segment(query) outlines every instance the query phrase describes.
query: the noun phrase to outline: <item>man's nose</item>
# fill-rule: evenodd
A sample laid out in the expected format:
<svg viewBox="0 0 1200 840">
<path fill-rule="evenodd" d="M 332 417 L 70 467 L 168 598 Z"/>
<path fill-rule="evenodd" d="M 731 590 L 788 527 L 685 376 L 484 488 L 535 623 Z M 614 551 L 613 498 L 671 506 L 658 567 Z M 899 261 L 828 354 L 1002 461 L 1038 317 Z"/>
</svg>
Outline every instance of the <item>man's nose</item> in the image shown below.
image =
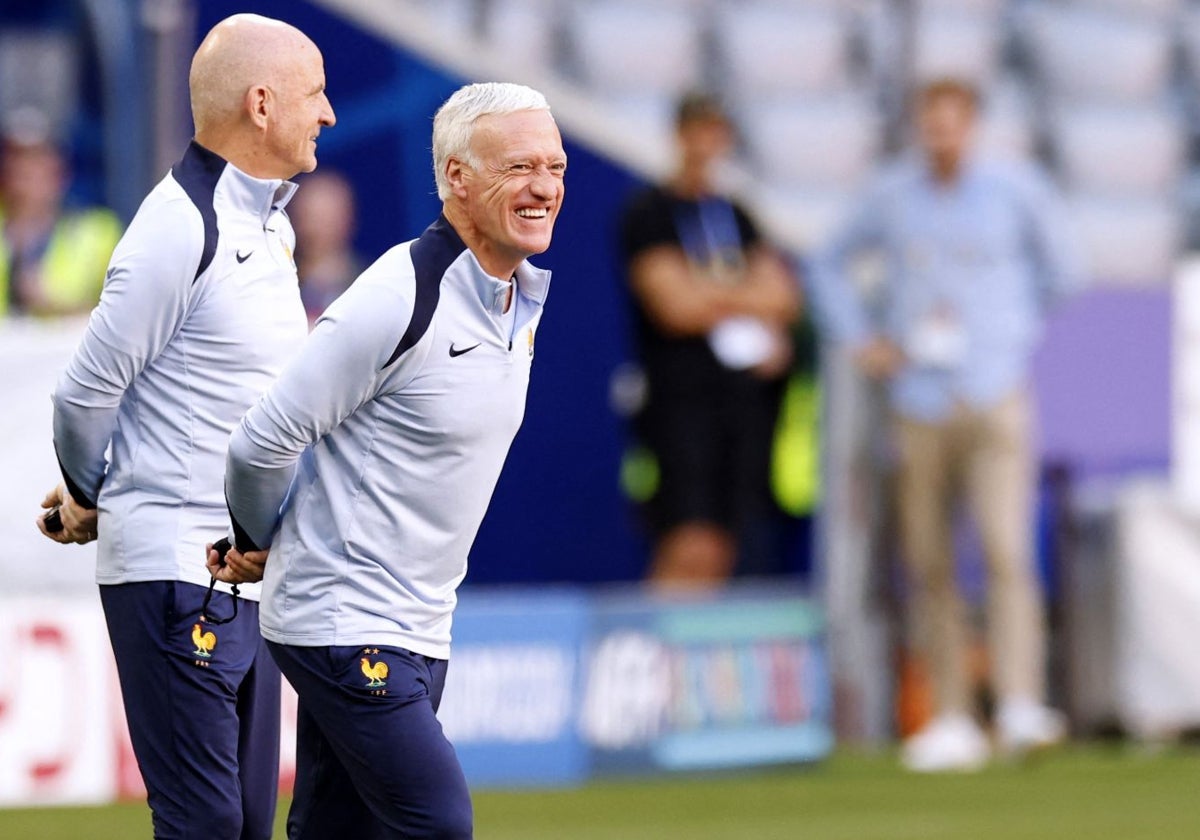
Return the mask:
<svg viewBox="0 0 1200 840">
<path fill-rule="evenodd" d="M 539 167 L 531 179 L 529 187 L 532 195 L 539 199 L 552 199 L 557 192 L 558 179 L 545 167 Z"/>
</svg>

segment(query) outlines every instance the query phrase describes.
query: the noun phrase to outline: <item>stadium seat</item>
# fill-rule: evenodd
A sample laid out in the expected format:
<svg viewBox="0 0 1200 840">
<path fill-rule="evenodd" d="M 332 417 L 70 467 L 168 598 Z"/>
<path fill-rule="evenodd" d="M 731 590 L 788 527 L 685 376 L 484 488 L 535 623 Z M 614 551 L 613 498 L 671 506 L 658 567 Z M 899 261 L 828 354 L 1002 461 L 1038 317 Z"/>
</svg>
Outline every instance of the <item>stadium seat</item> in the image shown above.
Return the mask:
<svg viewBox="0 0 1200 840">
<path fill-rule="evenodd" d="M 1188 73 L 1192 91 L 1200 91 L 1200 5 L 1193 5 L 1180 18 L 1180 29 Z"/>
<path fill-rule="evenodd" d="M 1145 16 L 1077 6 L 1053 6 L 1046 4 L 1029 8 L 1020 18 L 1022 31 L 1041 80 L 1054 96 L 1090 99 L 1115 99 L 1132 102 L 1153 99 L 1161 95 L 1169 81 L 1172 53 L 1171 29 L 1166 21 Z"/>
<path fill-rule="evenodd" d="M 835 9 L 826 8 L 794 7 L 773 2 L 740 3 L 727 1 L 717 8 L 714 30 L 719 56 L 727 73 L 727 90 L 732 101 L 774 97 L 782 94 L 825 93 L 845 88 L 849 82 L 850 68 L 847 17 Z"/>
<path fill-rule="evenodd" d="M 1070 0 L 1073 4 L 1078 6 L 1108 9 L 1164 19 L 1172 19 L 1180 13 L 1186 4 L 1186 0 Z"/>
<path fill-rule="evenodd" d="M 861 96 L 847 95 L 832 98 L 783 100 L 751 106 L 740 112 L 748 143 L 761 176 L 770 183 L 816 188 L 820 187 L 852 189 L 872 170 L 880 143 L 880 120 L 874 103 Z"/>
<path fill-rule="evenodd" d="M 921 10 L 915 17 L 913 25 L 912 58 L 912 75 L 918 81 L 945 76 L 964 78 L 985 86 L 996 77 L 1000 63 L 1002 29 L 995 15 L 939 10 Z"/>
<path fill-rule="evenodd" d="M 439 35 L 447 38 L 477 35 L 478 30 L 477 5 L 473 0 L 403 0 L 404 5 L 410 6 L 425 15 L 429 25 L 435 29 Z"/>
<path fill-rule="evenodd" d="M 871 84 L 881 89 L 904 82 L 894 71 L 903 59 L 905 47 L 903 13 L 889 0 L 866 0 L 857 17 L 857 33 L 862 46 L 867 70 Z"/>
<path fill-rule="evenodd" d="M 604 2 L 574 2 L 568 18 L 577 67 L 584 83 L 595 91 L 610 97 L 626 93 L 659 94 L 673 97 L 702 83 L 702 19 L 686 3 L 650 3 L 627 0 L 608 0 Z"/>
<path fill-rule="evenodd" d="M 996 16 L 1003 12 L 1008 0 L 915 0 L 913 5 L 919 14 L 929 11 L 953 11 Z"/>
<path fill-rule="evenodd" d="M 976 144 L 979 151 L 988 157 L 1011 158 L 1029 158 L 1034 154 L 1037 140 L 1030 111 L 1027 105 L 1006 101 L 986 105 L 980 118 Z"/>
<path fill-rule="evenodd" d="M 66 33 L 49 29 L 7 29 L 0 29 L 0 117 L 8 117 L 24 107 L 32 109 L 46 117 L 50 131 L 65 131 L 79 100 L 78 47 Z"/>
<path fill-rule="evenodd" d="M 1085 260 L 1089 279 L 1100 284 L 1139 285 L 1160 285 L 1169 281 L 1182 242 L 1183 222 L 1179 209 L 1170 201 L 1160 198 L 1122 199 L 1118 200 L 1102 197 L 1076 195 L 1068 198 L 1068 212 Z"/>
<path fill-rule="evenodd" d="M 1186 150 L 1186 137 L 1182 119 L 1168 108 L 1149 105 L 1108 105 L 1083 104 L 1060 107 L 1052 119 L 1053 139 L 1060 169 L 1068 185 L 1074 189 L 1107 194 L 1138 193 L 1142 194 L 1167 192 L 1176 187 L 1184 170 Z"/>
<path fill-rule="evenodd" d="M 677 102 L 673 94 L 622 92 L 605 95 L 603 91 L 593 94 L 594 99 L 605 106 L 608 113 L 615 115 L 622 124 L 634 127 L 642 144 L 653 148 L 672 149 L 674 141 L 674 115 Z"/>
<path fill-rule="evenodd" d="M 768 187 L 755 192 L 752 208 L 757 218 L 774 240 L 800 254 L 808 254 L 821 247 L 844 219 L 854 197 L 854 192 L 834 189 L 807 189 Z"/>
<path fill-rule="evenodd" d="M 550 72 L 556 67 L 558 34 L 556 11 L 558 7 L 552 0 L 490 0 L 485 6 L 484 33 L 490 43 L 503 51 L 505 56 L 523 69 L 538 72 Z"/>
</svg>

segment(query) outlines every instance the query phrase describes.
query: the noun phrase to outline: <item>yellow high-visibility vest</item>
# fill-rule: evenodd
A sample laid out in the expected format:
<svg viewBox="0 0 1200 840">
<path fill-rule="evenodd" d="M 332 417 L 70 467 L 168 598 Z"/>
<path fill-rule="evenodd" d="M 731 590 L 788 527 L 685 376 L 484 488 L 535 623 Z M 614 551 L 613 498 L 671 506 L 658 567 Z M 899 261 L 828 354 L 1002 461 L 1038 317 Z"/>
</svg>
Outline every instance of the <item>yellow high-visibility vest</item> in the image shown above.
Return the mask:
<svg viewBox="0 0 1200 840">
<path fill-rule="evenodd" d="M 44 291 L 52 308 L 66 310 L 85 310 L 94 305 L 99 298 L 109 260 L 122 232 L 122 226 L 115 214 L 103 207 L 67 213 L 56 223 L 41 262 L 40 272 Z M 0 235 L 0 316 L 8 315 L 11 255 L 5 238 Z M 0 207 L 0 232 L 4 226 L 4 214 Z"/>
<path fill-rule="evenodd" d="M 787 513 L 794 517 L 812 513 L 820 497 L 820 430 L 821 396 L 820 388 L 815 374 L 797 372 L 789 378 L 778 418 L 772 454 L 771 477 L 772 488 L 777 504 Z"/>
<path fill-rule="evenodd" d="M 770 478 L 771 490 L 776 502 L 786 514 L 797 517 L 812 514 L 819 500 L 821 489 L 820 464 L 820 431 L 821 397 L 820 387 L 815 373 L 796 372 L 789 377 L 777 420 L 772 449 Z M 625 450 L 620 464 L 619 483 L 627 498 L 637 503 L 647 503 L 657 494 L 660 478 L 659 466 L 653 451 L 642 445 L 634 445 Z"/>
</svg>

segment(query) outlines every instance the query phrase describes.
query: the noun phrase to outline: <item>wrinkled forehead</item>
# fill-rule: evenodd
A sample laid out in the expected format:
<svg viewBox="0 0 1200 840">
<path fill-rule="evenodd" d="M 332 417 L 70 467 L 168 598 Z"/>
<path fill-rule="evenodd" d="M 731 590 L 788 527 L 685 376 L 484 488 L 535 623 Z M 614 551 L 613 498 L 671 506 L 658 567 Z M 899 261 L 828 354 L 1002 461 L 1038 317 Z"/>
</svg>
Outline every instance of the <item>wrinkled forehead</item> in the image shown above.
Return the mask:
<svg viewBox="0 0 1200 840">
<path fill-rule="evenodd" d="M 558 127 L 549 111 L 544 109 L 516 111 L 498 114 L 485 114 L 476 119 L 472 127 L 471 146 L 474 153 L 478 155 L 506 156 L 523 153 L 534 154 L 550 157 L 565 157 Z"/>
</svg>

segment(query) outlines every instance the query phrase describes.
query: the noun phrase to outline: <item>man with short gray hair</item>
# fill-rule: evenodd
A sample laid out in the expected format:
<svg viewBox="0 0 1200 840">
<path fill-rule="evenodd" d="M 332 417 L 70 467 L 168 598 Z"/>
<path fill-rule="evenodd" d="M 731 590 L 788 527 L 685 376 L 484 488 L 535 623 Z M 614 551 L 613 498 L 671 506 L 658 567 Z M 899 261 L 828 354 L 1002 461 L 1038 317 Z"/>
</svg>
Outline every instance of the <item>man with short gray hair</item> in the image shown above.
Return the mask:
<svg viewBox="0 0 1200 840">
<path fill-rule="evenodd" d="M 452 615 L 470 549 L 524 411 L 526 390 L 550 274 L 527 263 L 527 257 L 547 250 L 563 197 L 566 159 L 557 127 L 541 94 L 516 84 L 466 85 L 445 102 L 434 119 L 433 150 L 442 215 L 416 239 L 391 248 L 326 311 L 298 356 L 237 428 L 230 443 L 226 485 L 234 542 L 221 567 L 216 552 L 210 553 L 210 570 L 228 582 L 256 579 L 257 570 L 243 556 L 271 549 L 265 568 L 261 629 L 280 667 L 299 694 L 296 791 L 288 828 L 291 839 L 334 837 L 470 838 L 473 832 L 470 799 L 461 767 L 436 717 L 447 671 Z"/>
</svg>

